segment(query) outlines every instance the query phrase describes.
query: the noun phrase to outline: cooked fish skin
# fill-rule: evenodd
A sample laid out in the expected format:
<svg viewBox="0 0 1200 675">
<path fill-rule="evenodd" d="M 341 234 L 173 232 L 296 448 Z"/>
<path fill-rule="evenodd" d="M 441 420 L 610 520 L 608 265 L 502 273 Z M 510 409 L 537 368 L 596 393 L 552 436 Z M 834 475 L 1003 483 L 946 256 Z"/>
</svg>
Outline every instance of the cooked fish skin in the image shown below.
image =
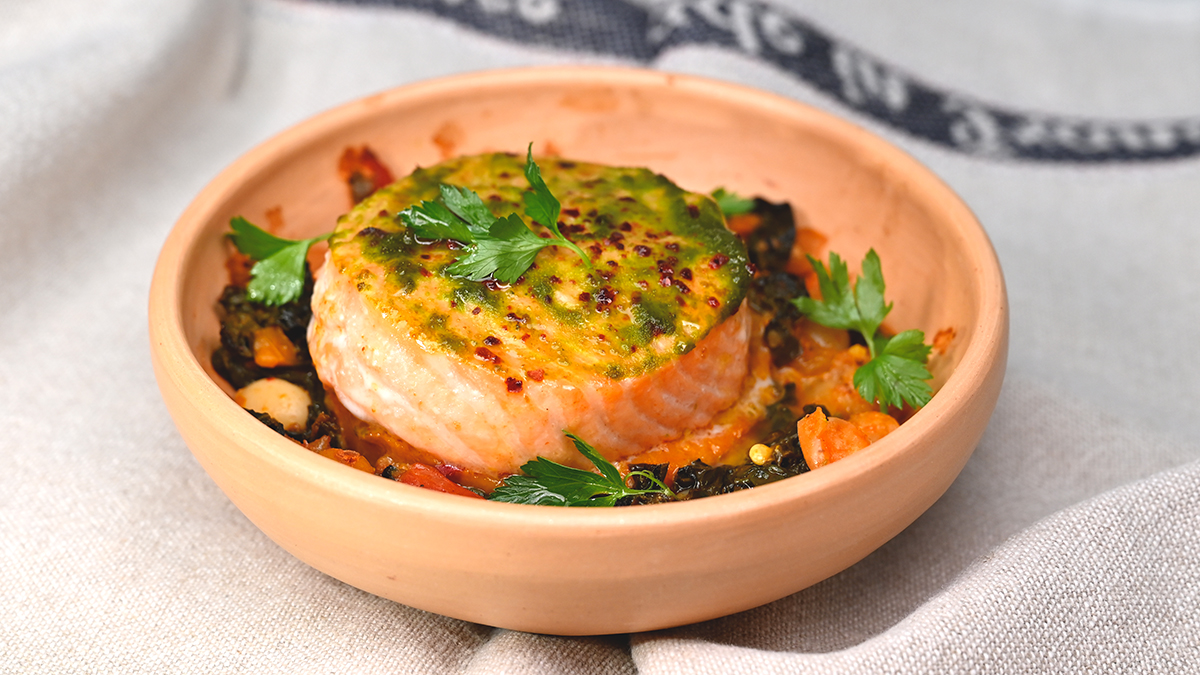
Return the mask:
<svg viewBox="0 0 1200 675">
<path fill-rule="evenodd" d="M 562 203 L 561 231 L 590 255 L 591 267 L 565 246 L 543 248 L 523 278 L 511 285 L 455 278 L 444 271 L 462 252 L 455 243 L 419 241 L 398 215 L 409 206 L 437 198 L 440 183 L 473 188 L 497 217 L 522 212 L 522 194 L 528 189 L 523 158 L 505 153 L 461 158 L 418 171 L 371 196 L 339 221 L 314 289 L 309 345 L 318 372 L 351 412 L 460 468 L 498 475 L 512 473 L 537 455 L 575 466 L 587 465 L 562 435 L 565 429 L 579 434 L 611 460 L 619 460 L 704 425 L 737 400 L 748 372 L 749 310 L 740 309 L 750 275 L 744 246 L 725 226 L 716 204 L 705 195 L 687 192 L 650 171 L 548 159 L 538 162 L 549 188 Z M 529 223 L 534 232 L 546 231 L 540 223 Z"/>
</svg>

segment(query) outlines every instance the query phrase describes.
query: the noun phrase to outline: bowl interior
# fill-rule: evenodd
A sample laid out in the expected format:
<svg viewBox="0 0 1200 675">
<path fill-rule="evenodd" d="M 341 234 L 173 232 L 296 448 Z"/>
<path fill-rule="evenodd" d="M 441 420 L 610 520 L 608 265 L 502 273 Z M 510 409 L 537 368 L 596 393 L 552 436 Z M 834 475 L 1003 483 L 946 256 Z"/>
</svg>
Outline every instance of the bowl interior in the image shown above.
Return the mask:
<svg viewBox="0 0 1200 675">
<path fill-rule="evenodd" d="M 934 176 L 898 149 L 841 120 L 775 96 L 713 81 L 632 70 L 564 68 L 486 73 L 424 83 L 370 97 L 317 116 L 257 147 L 221 173 L 184 213 L 165 246 L 150 299 L 153 346 L 163 394 L 189 446 L 233 501 L 277 542 L 314 566 L 371 592 L 452 616 L 526 630 L 575 634 L 646 630 L 717 616 L 781 597 L 846 568 L 901 530 L 943 493 L 972 450 L 994 405 L 1002 375 L 1007 319 L 1002 278 L 989 242 L 968 209 Z M 806 477 L 718 498 L 601 513 L 599 509 L 558 509 L 485 503 L 429 493 L 357 473 L 299 449 L 272 434 L 221 394 L 208 360 L 219 339 L 215 304 L 226 281 L 224 234 L 233 215 L 264 223 L 270 210 L 281 209 L 284 236 L 299 238 L 328 232 L 351 202 L 336 169 L 346 147 L 368 144 L 397 177 L 455 155 L 501 150 L 521 153 L 531 141 L 535 152 L 600 163 L 649 167 L 691 190 L 707 192 L 718 186 L 793 204 L 799 225 L 820 231 L 855 271 L 869 247 L 879 252 L 893 305 L 888 326 L 954 334 L 931 364 L 940 394 L 897 432 L 867 450 Z M 744 581 L 736 571 L 755 567 L 747 557 L 758 546 L 760 560 L 803 561 L 803 571 L 787 579 Z M 374 531 L 401 521 L 410 530 L 409 541 L 379 543 Z M 557 600 L 530 600 L 529 588 L 558 587 Z M 362 532 L 340 517 L 343 510 L 365 519 Z M 672 580 L 672 603 L 657 601 L 665 580 Z M 305 502 L 309 512 L 279 510 L 290 499 Z M 475 537 L 470 546 L 445 534 L 448 528 Z M 680 602 L 679 584 L 691 584 L 694 601 Z M 606 579 L 621 582 L 620 593 L 600 583 Z M 608 612 L 578 612 L 608 603 Z M 408 583 L 400 568 L 424 581 Z M 540 586 L 521 585 L 540 574 Z M 714 538 L 697 547 L 695 536 Z"/>
<path fill-rule="evenodd" d="M 977 323 L 979 288 L 976 260 L 954 253 L 966 249 L 963 227 L 948 226 L 945 199 L 921 185 L 922 179 L 890 159 L 908 159 L 882 142 L 863 144 L 865 134 L 847 124 L 758 93 L 751 107 L 734 87 L 667 77 L 655 77 L 640 87 L 595 78 L 529 82 L 481 81 L 469 89 L 430 85 L 423 96 L 408 96 L 397 106 L 386 93 L 325 115 L 319 124 L 293 130 L 242 159 L 237 184 L 202 226 L 187 272 L 184 330 L 198 360 L 205 364 L 215 345 L 217 321 L 211 310 L 224 282 L 222 262 L 226 254 L 221 237 L 236 214 L 262 224 L 269 209 L 281 209 L 285 225 L 281 234 L 296 238 L 328 232 L 350 205 L 346 187 L 337 175 L 337 161 L 347 146 L 369 145 L 397 177 L 455 155 L 495 151 L 522 152 L 531 141 L 535 152 L 616 165 L 647 166 L 691 190 L 707 192 L 717 187 L 792 203 L 800 223 L 828 236 L 827 251 L 837 251 L 855 269 L 868 248 L 874 247 L 883 261 L 889 299 L 895 302 L 889 326 L 924 329 L 929 337 L 947 327 L 956 333 L 948 353 L 933 360 L 937 386 L 943 384 L 956 365 Z"/>
</svg>

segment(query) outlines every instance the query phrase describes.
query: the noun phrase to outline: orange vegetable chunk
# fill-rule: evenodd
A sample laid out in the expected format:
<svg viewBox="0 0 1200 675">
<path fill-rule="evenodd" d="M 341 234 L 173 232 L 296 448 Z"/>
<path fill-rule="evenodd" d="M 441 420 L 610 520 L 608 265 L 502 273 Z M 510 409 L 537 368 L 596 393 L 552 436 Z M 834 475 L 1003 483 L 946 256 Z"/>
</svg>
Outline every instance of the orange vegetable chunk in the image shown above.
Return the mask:
<svg viewBox="0 0 1200 675">
<path fill-rule="evenodd" d="M 267 368 L 296 365 L 299 363 L 298 352 L 296 347 L 279 326 L 269 326 L 255 331 L 253 340 L 254 360 L 257 366 Z"/>
<path fill-rule="evenodd" d="M 816 469 L 844 458 L 868 446 L 870 442 L 867 437 L 857 426 L 839 418 L 828 418 L 820 408 L 797 422 L 798 441 L 809 468 Z"/>
<path fill-rule="evenodd" d="M 874 443 L 898 428 L 900 423 L 891 416 L 882 412 L 874 411 L 855 413 L 849 417 L 849 422 L 858 428 L 867 438 L 870 443 Z"/>
</svg>

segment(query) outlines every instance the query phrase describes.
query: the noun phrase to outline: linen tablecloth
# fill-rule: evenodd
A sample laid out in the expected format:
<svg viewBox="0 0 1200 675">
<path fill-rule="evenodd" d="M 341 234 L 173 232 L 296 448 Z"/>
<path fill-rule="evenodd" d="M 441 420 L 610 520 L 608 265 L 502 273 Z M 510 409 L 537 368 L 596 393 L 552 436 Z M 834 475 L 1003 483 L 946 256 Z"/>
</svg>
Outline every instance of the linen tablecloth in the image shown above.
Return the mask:
<svg viewBox="0 0 1200 675">
<path fill-rule="evenodd" d="M 406 672 L 444 673 L 1200 672 L 1200 319 L 1200 3 L 1193 0 L 844 0 L 834 4 L 803 0 L 401 0 L 349 3 L 290 0 L 5 0 L 0 7 L 0 488 L 0 673 Z M 1013 315 L 1008 375 L 997 411 L 975 455 L 946 495 L 912 526 L 859 564 L 801 593 L 732 617 L 650 634 L 579 639 L 522 634 L 440 617 L 368 595 L 306 567 L 268 540 L 231 505 L 193 460 L 165 412 L 149 364 L 145 306 L 155 255 L 181 209 L 220 169 L 257 143 L 312 114 L 362 95 L 425 78 L 492 67 L 566 63 L 630 64 L 735 81 L 814 104 L 877 132 L 922 160 L 963 196 L 989 231 L 1006 273 Z"/>
</svg>

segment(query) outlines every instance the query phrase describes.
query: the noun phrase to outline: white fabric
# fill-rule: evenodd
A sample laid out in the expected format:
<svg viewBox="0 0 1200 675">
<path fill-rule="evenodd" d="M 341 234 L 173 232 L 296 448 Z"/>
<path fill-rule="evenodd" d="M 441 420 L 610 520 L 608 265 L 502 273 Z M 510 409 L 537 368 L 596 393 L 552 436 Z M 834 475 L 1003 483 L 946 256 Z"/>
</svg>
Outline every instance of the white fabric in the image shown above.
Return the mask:
<svg viewBox="0 0 1200 675">
<path fill-rule="evenodd" d="M 1006 273 L 1013 311 L 1009 373 L 996 415 L 977 452 L 950 491 L 914 525 L 857 566 L 815 587 L 756 610 L 695 626 L 630 637 L 568 639 L 500 631 L 420 612 L 346 587 L 289 557 L 236 511 L 191 458 L 161 404 L 149 365 L 145 305 L 156 253 L 179 212 L 215 173 L 260 140 L 323 109 L 404 82 L 486 67 L 583 61 L 633 63 L 623 57 L 519 43 L 416 10 L 272 0 L 7 0 L 0 4 L 0 252 L 0 516 L 0 672 L 330 672 L 607 673 L 628 672 L 1200 672 L 1200 360 L 1191 352 L 1200 341 L 1200 159 L 1079 165 L 987 157 L 918 139 L 846 105 L 743 47 L 685 44 L 666 49 L 649 65 L 757 85 L 845 115 L 903 146 L 945 178 L 975 210 L 993 238 Z M 964 3 L 953 0 L 794 0 L 773 5 L 933 86 L 1010 110 L 1111 119 L 1200 117 L 1200 3 L 1190 0 L 1022 0 Z M 480 2 L 511 14 L 536 5 Z M 663 18 L 679 3 L 645 1 Z"/>
</svg>

